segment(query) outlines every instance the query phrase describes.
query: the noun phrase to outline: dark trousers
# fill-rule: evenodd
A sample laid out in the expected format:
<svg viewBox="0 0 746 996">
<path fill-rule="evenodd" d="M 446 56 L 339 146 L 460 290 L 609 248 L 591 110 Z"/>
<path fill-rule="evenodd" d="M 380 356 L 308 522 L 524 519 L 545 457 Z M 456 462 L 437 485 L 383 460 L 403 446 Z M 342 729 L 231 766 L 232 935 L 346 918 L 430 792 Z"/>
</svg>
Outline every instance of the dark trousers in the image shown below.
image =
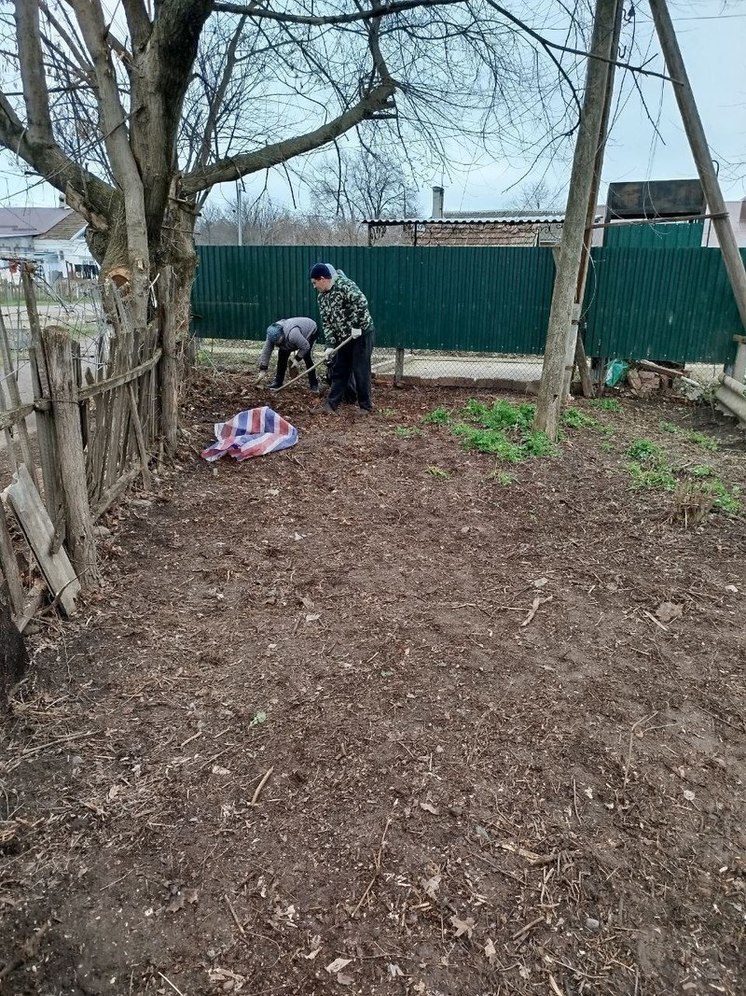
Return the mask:
<svg viewBox="0 0 746 996">
<path fill-rule="evenodd" d="M 274 383 L 276 387 L 282 386 L 286 375 L 289 358 L 292 351 L 288 350 L 278 349 L 277 365 Z M 308 376 L 310 389 L 315 390 L 318 386 L 318 381 L 316 371 L 309 369 L 313 366 L 312 351 L 316 336 L 315 335 L 309 340 L 311 348 L 304 358 L 306 369 L 309 370 Z"/>
<path fill-rule="evenodd" d="M 349 389 L 351 376 L 353 378 L 359 407 L 370 411 L 372 407 L 370 386 L 371 372 L 371 360 L 374 342 L 374 329 L 370 329 L 366 334 L 346 344 L 336 353 L 331 370 L 331 386 L 327 402 L 332 409 L 336 409 L 345 398 L 346 393 Z"/>
</svg>

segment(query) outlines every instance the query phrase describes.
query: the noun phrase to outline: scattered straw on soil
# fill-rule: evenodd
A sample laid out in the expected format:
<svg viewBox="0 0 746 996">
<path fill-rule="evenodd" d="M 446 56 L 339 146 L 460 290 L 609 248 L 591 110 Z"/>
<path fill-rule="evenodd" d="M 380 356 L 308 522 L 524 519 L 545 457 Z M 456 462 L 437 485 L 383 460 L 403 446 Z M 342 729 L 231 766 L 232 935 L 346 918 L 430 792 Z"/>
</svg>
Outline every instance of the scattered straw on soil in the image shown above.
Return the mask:
<svg viewBox="0 0 746 996">
<path fill-rule="evenodd" d="M 488 454 L 464 451 L 448 427 L 421 423 L 434 407 L 464 405 L 468 393 L 380 390 L 372 419 L 311 419 L 305 393 L 291 391 L 274 402 L 301 429 L 298 447 L 261 460 L 208 466 L 197 457 L 214 421 L 258 401 L 238 376 L 198 382 L 188 403 L 182 469 L 160 484 L 159 496 L 136 498 L 108 521 L 106 594 L 88 602 L 76 623 L 36 635 L 32 668 L 2 729 L 0 820 L 0 992 L 20 994 L 427 994 L 444 996 L 715 993 L 736 994 L 744 909 L 744 865 L 739 864 L 746 537 L 743 518 L 711 512 L 689 530 L 671 517 L 672 493 L 631 489 L 626 449 L 641 436 L 667 448 L 677 462 L 709 463 L 729 486 L 744 484 L 744 449 L 736 433 L 675 404 L 624 402 L 622 413 L 579 405 L 607 428 L 567 429 L 560 457 L 522 461 L 505 470 Z M 721 442 L 707 454 L 685 434 L 694 429 Z"/>
</svg>

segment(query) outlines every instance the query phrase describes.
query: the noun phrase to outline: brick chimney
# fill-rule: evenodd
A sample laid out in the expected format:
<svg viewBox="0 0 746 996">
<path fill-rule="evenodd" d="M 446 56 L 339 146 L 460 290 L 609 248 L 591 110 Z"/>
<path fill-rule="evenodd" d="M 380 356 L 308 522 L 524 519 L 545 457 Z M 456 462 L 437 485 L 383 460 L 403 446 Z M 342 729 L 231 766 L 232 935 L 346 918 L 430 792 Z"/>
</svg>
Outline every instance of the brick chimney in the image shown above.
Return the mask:
<svg viewBox="0 0 746 996">
<path fill-rule="evenodd" d="M 432 191 L 432 218 L 443 218 L 444 204 L 444 188 L 441 186 L 433 186 Z"/>
</svg>

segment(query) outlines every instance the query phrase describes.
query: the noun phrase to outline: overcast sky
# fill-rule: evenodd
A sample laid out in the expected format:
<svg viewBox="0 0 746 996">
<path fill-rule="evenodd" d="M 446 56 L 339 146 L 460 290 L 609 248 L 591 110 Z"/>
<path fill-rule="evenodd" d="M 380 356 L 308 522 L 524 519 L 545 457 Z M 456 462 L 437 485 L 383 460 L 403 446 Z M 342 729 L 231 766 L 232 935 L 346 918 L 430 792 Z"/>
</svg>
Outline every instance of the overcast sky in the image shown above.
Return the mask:
<svg viewBox="0 0 746 996">
<path fill-rule="evenodd" d="M 746 195 L 746 0 L 670 0 L 670 9 L 713 155 L 721 164 L 721 179 L 726 199 L 739 199 Z M 640 88 L 661 137 L 646 116 L 639 93 L 633 88 L 629 73 L 624 73 L 605 161 L 602 201 L 609 181 L 680 178 L 696 175 L 671 87 L 658 79 L 638 77 Z M 444 177 L 446 210 L 482 210 L 520 206 L 520 188 L 510 189 L 527 169 L 530 162 L 495 162 L 477 151 L 453 177 Z M 28 178 L 8 154 L 0 165 L 0 205 L 56 205 L 58 194 Z M 636 7 L 636 43 L 641 52 L 658 52 L 646 1 L 639 0 Z M 551 166 L 546 174 L 546 186 L 562 206 L 570 164 L 565 157 Z M 269 188 L 275 199 L 290 202 L 286 183 L 280 175 L 272 178 Z M 429 214 L 431 184 L 441 182 L 441 175 L 423 179 L 421 205 L 424 214 Z M 247 193 L 258 192 L 265 181 L 247 179 Z M 233 200 L 233 185 L 227 185 L 217 197 Z M 546 163 L 533 171 L 531 179 L 538 179 L 546 170 Z M 662 71 L 662 59 L 658 56 L 651 67 Z"/>
<path fill-rule="evenodd" d="M 669 0 L 678 38 L 714 159 L 721 159 L 721 181 L 726 199 L 741 199 L 746 193 L 746 0 Z M 602 201 L 609 181 L 682 178 L 697 176 L 671 85 L 653 78 L 638 78 L 645 101 L 662 137 L 657 139 L 652 123 L 646 117 L 639 94 L 633 87 L 629 73 L 623 73 L 622 92 L 606 153 L 602 187 Z M 481 162 L 465 175 L 446 182 L 446 209 L 482 210 L 505 206 L 516 193 L 502 193 L 525 171 L 525 167 Z M 650 55 L 659 52 L 646 2 L 636 2 L 636 42 L 643 53 L 650 47 Z M 562 162 L 549 171 L 545 180 L 549 189 L 566 191 L 567 162 Z M 649 68 L 664 69 L 660 55 Z M 423 192 L 423 206 L 429 206 L 429 192 Z"/>
</svg>

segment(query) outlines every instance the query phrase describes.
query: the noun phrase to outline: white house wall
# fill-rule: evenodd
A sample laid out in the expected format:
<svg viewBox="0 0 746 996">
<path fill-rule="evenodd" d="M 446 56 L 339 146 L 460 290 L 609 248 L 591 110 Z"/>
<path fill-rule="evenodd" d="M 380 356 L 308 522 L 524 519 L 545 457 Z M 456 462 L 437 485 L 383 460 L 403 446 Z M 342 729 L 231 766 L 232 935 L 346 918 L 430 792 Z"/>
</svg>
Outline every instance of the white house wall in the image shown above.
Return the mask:
<svg viewBox="0 0 746 996">
<path fill-rule="evenodd" d="M 84 239 L 80 238 L 65 240 L 57 240 L 37 238 L 34 246 L 35 252 L 41 259 L 44 269 L 45 280 L 51 282 L 55 279 L 68 277 L 68 269 L 78 265 L 96 265 Z"/>
</svg>

